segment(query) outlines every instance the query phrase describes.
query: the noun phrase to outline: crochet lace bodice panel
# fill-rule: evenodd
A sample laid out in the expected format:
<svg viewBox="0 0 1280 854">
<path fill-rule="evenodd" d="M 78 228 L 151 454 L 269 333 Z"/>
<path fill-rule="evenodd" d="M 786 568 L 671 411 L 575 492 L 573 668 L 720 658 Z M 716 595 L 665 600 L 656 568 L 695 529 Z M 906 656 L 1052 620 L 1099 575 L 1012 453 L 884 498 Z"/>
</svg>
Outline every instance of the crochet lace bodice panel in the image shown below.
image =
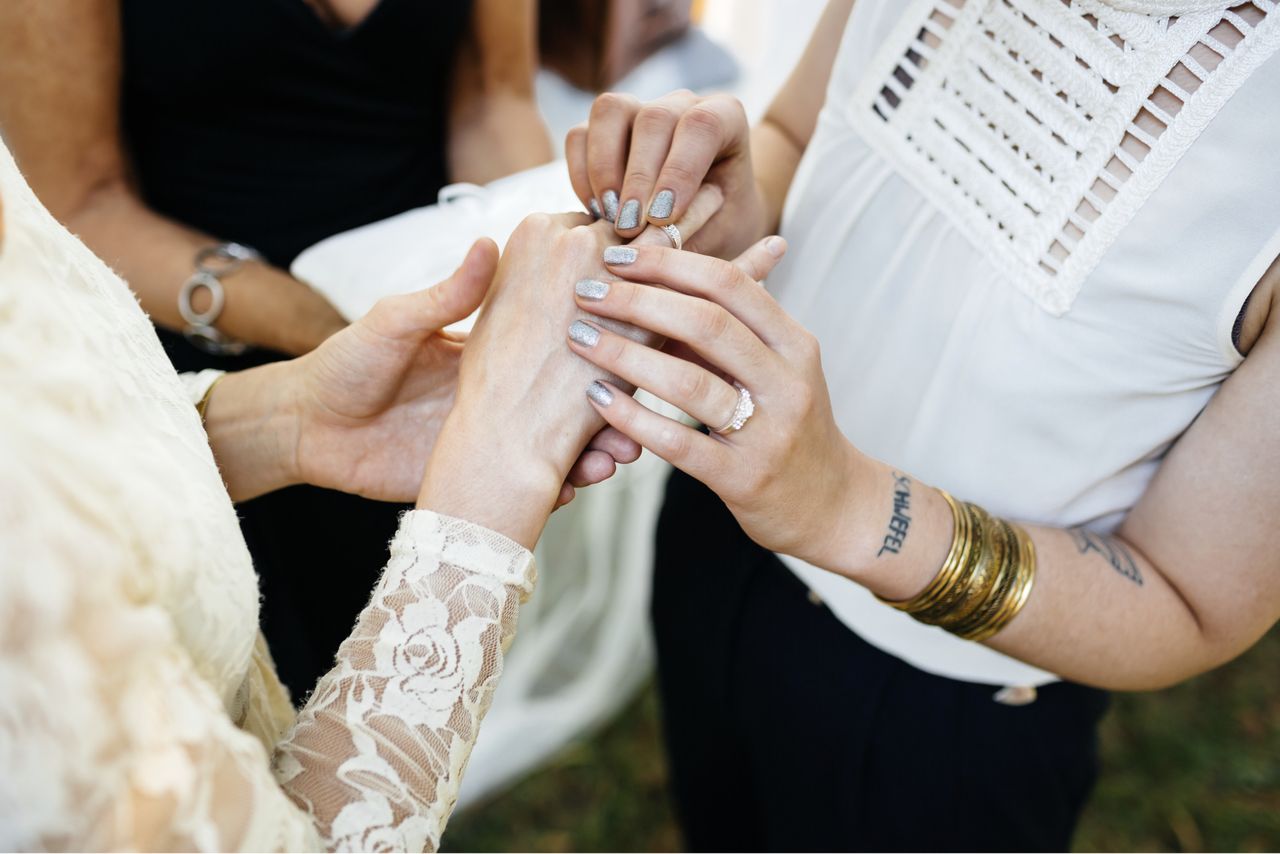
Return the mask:
<svg viewBox="0 0 1280 854">
<path fill-rule="evenodd" d="M 914 183 L 1012 281 L 1053 315 L 1068 311 L 1083 282 L 1113 241 L 1235 90 L 1280 44 L 1280 18 L 1275 0 L 1235 3 L 1171 0 L 915 0 L 867 72 L 853 99 L 861 136 Z"/>
</svg>

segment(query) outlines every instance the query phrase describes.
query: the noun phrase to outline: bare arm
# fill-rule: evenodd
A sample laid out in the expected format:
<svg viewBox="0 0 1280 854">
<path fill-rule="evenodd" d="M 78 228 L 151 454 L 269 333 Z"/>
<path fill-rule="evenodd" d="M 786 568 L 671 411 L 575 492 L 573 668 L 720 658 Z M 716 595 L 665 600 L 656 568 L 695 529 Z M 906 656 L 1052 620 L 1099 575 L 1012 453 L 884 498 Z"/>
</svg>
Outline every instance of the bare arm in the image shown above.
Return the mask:
<svg viewBox="0 0 1280 854">
<path fill-rule="evenodd" d="M 799 162 L 815 130 L 819 113 L 824 102 L 831 72 L 855 0 L 832 0 L 825 9 L 801 58 L 759 122 L 751 131 L 754 171 L 764 204 L 764 224 L 756 239 L 777 232 L 785 199 Z"/>
<path fill-rule="evenodd" d="M 128 160 L 122 147 L 119 114 L 121 67 L 119 0 L 11 0 L 0 5 L 0 129 L 33 188 L 52 213 L 125 277 L 156 324 L 177 330 L 184 326 L 177 309 L 179 288 L 191 273 L 196 252 L 220 240 L 150 211 L 130 184 Z M 216 325 L 231 337 L 294 354 L 308 351 L 345 323 L 322 296 L 282 271 L 263 264 L 251 264 L 225 280 L 226 306 Z"/>
<path fill-rule="evenodd" d="M 1266 317 L 1243 365 L 1230 376 L 1165 458 L 1155 478 L 1115 536 L 1037 525 L 1026 526 L 1038 556 L 1036 580 L 1026 607 L 989 644 L 1002 652 L 1075 681 L 1121 690 L 1162 688 L 1240 655 L 1280 618 L 1280 330 L 1280 315 L 1274 307 L 1280 268 L 1276 264 L 1252 297 Z M 620 397 L 602 411 L 610 424 L 716 490 L 754 541 L 854 580 L 887 599 L 904 600 L 917 596 L 939 572 L 953 539 L 952 514 L 939 493 L 889 465 L 864 455 L 841 434 L 831 412 L 816 341 L 752 279 L 719 260 L 658 248 L 643 248 L 631 262 L 610 272 L 669 290 L 615 280 L 604 297 L 591 303 L 596 314 L 652 330 L 685 343 L 706 360 L 743 382 L 761 403 L 747 428 L 727 436 L 706 436 Z M 719 376 L 614 336 L 577 351 L 597 364 L 656 394 L 706 423 L 722 423 L 739 394 Z"/>
<path fill-rule="evenodd" d="M 1039 558 L 1036 585 L 1025 609 L 990 646 L 1073 680 L 1120 690 L 1146 690 L 1167 686 L 1226 662 L 1251 647 L 1280 617 L 1280 414 L 1280 320 L 1275 310 L 1245 363 L 1227 381 L 1165 459 L 1147 491 L 1115 536 L 1029 525 Z M 877 543 L 864 541 L 850 553 L 861 555 L 860 566 L 849 565 L 847 574 L 891 599 L 911 597 L 931 580 L 951 544 L 950 514 L 936 490 L 912 486 L 915 515 L 903 551 L 889 560 L 873 558 Z M 878 462 L 877 495 L 865 525 L 857 526 L 881 534 L 893 507 L 893 476 Z"/>
<path fill-rule="evenodd" d="M 471 29 L 458 50 L 452 98 L 449 137 L 449 167 L 452 180 L 484 184 L 499 177 L 548 162 L 553 157 L 548 133 L 537 109 L 533 80 L 537 67 L 537 0 L 477 0 L 473 7 Z"/>
</svg>

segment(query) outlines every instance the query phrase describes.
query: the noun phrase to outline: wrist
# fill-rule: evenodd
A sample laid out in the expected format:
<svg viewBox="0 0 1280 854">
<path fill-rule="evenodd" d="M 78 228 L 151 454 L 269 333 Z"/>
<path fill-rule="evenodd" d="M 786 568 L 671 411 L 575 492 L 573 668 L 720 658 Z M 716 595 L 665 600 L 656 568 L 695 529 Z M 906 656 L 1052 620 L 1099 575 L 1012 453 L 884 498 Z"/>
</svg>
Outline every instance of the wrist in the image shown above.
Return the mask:
<svg viewBox="0 0 1280 854">
<path fill-rule="evenodd" d="M 294 356 L 304 355 L 314 349 L 327 338 L 347 325 L 346 321 L 320 293 L 283 271 L 262 262 L 247 263 L 234 277 L 230 277 L 223 284 L 226 295 L 226 306 L 219 324 L 228 334 L 256 345 Z"/>
<path fill-rule="evenodd" d="M 546 457 L 542 450 L 512 432 L 495 429 L 490 419 L 472 417 L 466 409 L 458 407 L 449 415 L 427 464 L 416 507 L 472 522 L 500 533 L 532 550 L 555 504 L 564 476 L 557 464 Z"/>
<path fill-rule="evenodd" d="M 298 424 L 291 363 L 283 362 L 227 374 L 210 393 L 205 411 L 205 429 L 217 463 L 233 500 L 241 501 L 300 482 L 297 455 Z"/>
<path fill-rule="evenodd" d="M 919 593 L 937 573 L 950 547 L 953 529 L 950 509 L 938 490 L 899 469 L 860 454 L 859 495 L 847 504 L 850 521 L 843 527 L 839 545 L 840 557 L 836 571 L 861 584 L 880 596 L 892 600 L 906 600 Z"/>
</svg>

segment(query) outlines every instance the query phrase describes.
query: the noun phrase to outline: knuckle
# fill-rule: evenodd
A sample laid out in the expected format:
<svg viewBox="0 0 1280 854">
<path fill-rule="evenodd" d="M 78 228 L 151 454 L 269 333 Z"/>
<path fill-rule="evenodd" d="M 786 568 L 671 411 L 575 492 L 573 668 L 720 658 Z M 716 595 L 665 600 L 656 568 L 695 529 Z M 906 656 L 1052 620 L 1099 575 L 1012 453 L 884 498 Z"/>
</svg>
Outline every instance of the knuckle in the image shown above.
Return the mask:
<svg viewBox="0 0 1280 854">
<path fill-rule="evenodd" d="M 807 330 L 802 330 L 799 340 L 800 350 L 806 361 L 816 363 L 821 361 L 821 347 L 820 342 L 816 335 Z"/>
<path fill-rule="evenodd" d="M 716 305 L 708 304 L 706 308 L 699 312 L 695 321 L 695 327 L 699 339 L 705 342 L 713 341 L 721 337 L 729 330 L 729 315 L 724 309 Z"/>
<path fill-rule="evenodd" d="M 690 109 L 681 120 L 684 129 L 696 135 L 717 139 L 722 138 L 724 131 L 724 121 L 717 111 L 707 106 L 705 102 Z"/>
<path fill-rule="evenodd" d="M 566 251 L 574 256 L 590 256 L 596 252 L 598 244 L 597 232 L 588 225 L 576 225 L 567 231 L 563 237 L 564 244 Z"/>
<path fill-rule="evenodd" d="M 657 439 L 659 446 L 663 448 L 667 456 L 672 459 L 681 459 L 688 455 L 690 445 L 687 431 L 674 422 L 667 422 L 659 429 Z"/>
<path fill-rule="evenodd" d="M 626 178 L 627 185 L 640 184 L 648 185 L 653 183 L 654 177 L 651 171 L 644 168 L 641 167 L 628 170 Z M 630 195 L 628 193 L 623 195 Z"/>
<path fill-rule="evenodd" d="M 744 274 L 733 264 L 726 262 L 715 265 L 711 283 L 714 289 L 718 292 L 728 291 L 736 287 L 740 284 Z"/>
<path fill-rule="evenodd" d="M 684 185 L 691 185 L 700 182 L 704 176 L 696 173 L 691 163 L 683 157 L 675 157 L 667 160 L 662 169 L 662 174 L 666 183 L 674 183 Z"/>
<path fill-rule="evenodd" d="M 679 118 L 677 111 L 671 107 L 660 103 L 654 103 L 642 107 L 637 114 L 635 121 L 636 132 L 647 133 L 657 131 L 667 131 L 674 127 Z"/>
<path fill-rule="evenodd" d="M 699 400 L 708 392 L 708 374 L 701 370 L 690 366 L 682 369 L 677 377 L 677 392 L 683 400 Z"/>
<path fill-rule="evenodd" d="M 746 120 L 745 107 L 740 99 L 725 93 L 718 93 L 708 97 L 705 102 L 709 105 L 713 105 L 724 115 L 736 119 L 740 118 L 745 124 Z"/>
<path fill-rule="evenodd" d="M 612 116 L 631 112 L 637 100 L 632 96 L 615 92 L 607 92 L 598 96 L 593 103 L 590 113 L 592 118 Z"/>
</svg>

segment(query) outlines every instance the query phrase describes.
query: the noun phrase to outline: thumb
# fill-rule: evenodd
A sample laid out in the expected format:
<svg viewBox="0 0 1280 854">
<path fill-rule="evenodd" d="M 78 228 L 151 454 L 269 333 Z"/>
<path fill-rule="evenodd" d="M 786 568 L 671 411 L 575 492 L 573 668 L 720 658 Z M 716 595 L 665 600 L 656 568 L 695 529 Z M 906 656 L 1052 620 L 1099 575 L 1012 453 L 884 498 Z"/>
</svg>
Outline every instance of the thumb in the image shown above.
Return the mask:
<svg viewBox="0 0 1280 854">
<path fill-rule="evenodd" d="M 787 243 L 782 237 L 774 235 L 760 240 L 737 257 L 732 263 L 757 282 L 764 280 L 785 254 L 787 249 Z"/>
<path fill-rule="evenodd" d="M 465 318 L 480 306 L 494 277 L 499 253 L 496 245 L 490 238 L 481 238 L 474 243 L 459 268 L 446 280 L 420 293 L 423 298 L 416 319 L 421 328 L 438 329 Z"/>
</svg>

